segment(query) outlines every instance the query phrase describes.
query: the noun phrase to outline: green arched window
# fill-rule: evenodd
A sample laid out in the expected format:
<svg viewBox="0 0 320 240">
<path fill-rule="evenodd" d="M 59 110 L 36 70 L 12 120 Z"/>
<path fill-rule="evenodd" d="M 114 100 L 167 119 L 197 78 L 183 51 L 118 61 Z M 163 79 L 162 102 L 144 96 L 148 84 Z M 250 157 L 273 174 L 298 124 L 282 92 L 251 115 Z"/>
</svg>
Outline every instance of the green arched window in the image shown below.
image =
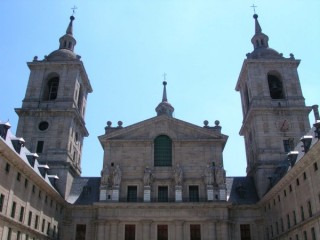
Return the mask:
<svg viewBox="0 0 320 240">
<path fill-rule="evenodd" d="M 164 135 L 161 135 L 154 139 L 154 166 L 172 166 L 172 141 L 168 136 Z"/>
</svg>

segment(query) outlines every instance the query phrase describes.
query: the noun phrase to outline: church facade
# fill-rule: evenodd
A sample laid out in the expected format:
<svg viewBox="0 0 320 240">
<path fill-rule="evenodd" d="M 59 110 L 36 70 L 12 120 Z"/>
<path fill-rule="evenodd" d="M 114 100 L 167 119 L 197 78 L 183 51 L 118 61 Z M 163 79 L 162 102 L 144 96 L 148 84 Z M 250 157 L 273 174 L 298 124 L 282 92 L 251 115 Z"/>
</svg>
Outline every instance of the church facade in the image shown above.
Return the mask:
<svg viewBox="0 0 320 240">
<path fill-rule="evenodd" d="M 201 127 L 173 117 L 174 107 L 168 102 L 167 81 L 163 82 L 162 100 L 156 108 L 156 116 L 126 127 L 119 121 L 115 127 L 109 121 L 99 140 L 104 151 L 101 177 L 81 177 L 81 153 L 83 140 L 88 134 L 85 124 L 85 113 L 88 94 L 93 91 L 83 63 L 74 51 L 76 41 L 73 35 L 73 15 L 65 33 L 60 39 L 59 49 L 52 52 L 42 60 L 35 59 L 28 63 L 30 75 L 25 97 L 21 108 L 16 109 L 19 119 L 16 137 L 10 131 L 10 123 L 0 123 L 0 195 L 0 239 L 42 239 L 181 240 L 205 240 L 224 239 L 228 240 L 279 239 L 318 239 L 320 234 L 320 171 L 318 167 L 320 159 L 320 119 L 317 105 L 310 107 L 305 105 L 297 69 L 300 62 L 292 54 L 287 58 L 268 46 L 268 36 L 263 33 L 256 14 L 254 14 L 255 33 L 252 39 L 254 49 L 243 62 L 236 88 L 240 93 L 243 113 L 243 124 L 239 133 L 244 136 L 247 159 L 247 177 L 227 177 L 223 163 L 223 153 L 228 137 L 222 131 L 219 121 L 210 126 L 207 120 Z M 316 122 L 310 126 L 308 115 L 313 111 Z"/>
</svg>

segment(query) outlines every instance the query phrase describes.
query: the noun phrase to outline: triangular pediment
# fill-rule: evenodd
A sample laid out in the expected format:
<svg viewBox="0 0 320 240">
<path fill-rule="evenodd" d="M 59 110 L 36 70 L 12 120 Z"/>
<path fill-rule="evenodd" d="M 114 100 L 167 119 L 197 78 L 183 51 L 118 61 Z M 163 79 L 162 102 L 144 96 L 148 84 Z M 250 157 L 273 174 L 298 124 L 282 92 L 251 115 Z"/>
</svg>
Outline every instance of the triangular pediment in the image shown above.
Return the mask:
<svg viewBox="0 0 320 240">
<path fill-rule="evenodd" d="M 225 135 L 220 133 L 220 131 L 216 129 L 207 127 L 200 127 L 196 125 L 174 118 L 162 115 L 153 118 L 122 128 L 110 128 L 110 130 L 106 129 L 106 134 L 99 137 L 100 141 L 107 140 L 137 140 L 144 141 L 152 140 L 160 135 L 166 135 L 175 140 L 187 141 L 192 140 L 219 140 L 225 143 L 228 137 Z"/>
</svg>

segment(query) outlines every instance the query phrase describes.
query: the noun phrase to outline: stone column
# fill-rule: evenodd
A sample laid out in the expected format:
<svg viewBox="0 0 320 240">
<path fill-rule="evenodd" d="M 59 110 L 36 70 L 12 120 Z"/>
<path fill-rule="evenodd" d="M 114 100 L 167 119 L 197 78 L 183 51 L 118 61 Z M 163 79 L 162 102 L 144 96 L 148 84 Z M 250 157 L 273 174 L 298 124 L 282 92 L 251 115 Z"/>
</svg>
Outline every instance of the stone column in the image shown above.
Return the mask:
<svg viewBox="0 0 320 240">
<path fill-rule="evenodd" d="M 114 187 L 112 193 L 111 200 L 114 201 L 119 202 L 119 187 L 117 186 L 118 187 Z"/>
<path fill-rule="evenodd" d="M 144 202 L 150 202 L 151 200 L 151 191 L 150 188 L 151 190 L 150 186 L 144 186 Z"/>
<path fill-rule="evenodd" d="M 184 237 L 183 226 L 184 222 L 182 221 L 176 221 L 175 224 L 175 240 L 182 240 L 186 239 Z"/>
<path fill-rule="evenodd" d="M 207 185 L 207 201 L 213 201 L 214 200 L 213 185 Z"/>
<path fill-rule="evenodd" d="M 111 222 L 110 236 L 110 240 L 118 240 L 117 236 L 118 232 L 118 222 L 116 221 L 112 221 L 114 222 Z"/>
<path fill-rule="evenodd" d="M 142 221 L 142 236 L 143 236 L 142 240 L 148 240 L 152 239 L 150 237 L 150 229 L 151 221 Z"/>
<path fill-rule="evenodd" d="M 110 231 L 111 233 L 111 228 L 109 223 L 105 223 L 105 228 L 104 226 L 105 234 L 105 239 L 109 240 L 110 238 L 110 234 L 111 236 Z"/>
<path fill-rule="evenodd" d="M 104 222 L 98 222 L 96 223 L 97 227 L 97 234 L 96 238 L 97 240 L 104 239 L 105 237 L 105 226 Z"/>
<path fill-rule="evenodd" d="M 219 226 L 218 230 L 217 239 L 220 239 L 229 240 L 228 227 L 228 223 L 226 221 L 222 221 L 220 222 L 219 222 L 218 226 Z"/>
<path fill-rule="evenodd" d="M 208 221 L 207 226 L 207 236 L 203 236 L 203 239 L 206 240 L 215 240 L 217 239 L 216 234 L 216 223 L 211 221 Z"/>
<path fill-rule="evenodd" d="M 105 201 L 107 198 L 107 192 L 106 187 L 101 187 L 100 190 L 99 201 Z"/>
<path fill-rule="evenodd" d="M 182 200 L 182 186 L 175 186 L 175 202 L 181 202 Z"/>
</svg>

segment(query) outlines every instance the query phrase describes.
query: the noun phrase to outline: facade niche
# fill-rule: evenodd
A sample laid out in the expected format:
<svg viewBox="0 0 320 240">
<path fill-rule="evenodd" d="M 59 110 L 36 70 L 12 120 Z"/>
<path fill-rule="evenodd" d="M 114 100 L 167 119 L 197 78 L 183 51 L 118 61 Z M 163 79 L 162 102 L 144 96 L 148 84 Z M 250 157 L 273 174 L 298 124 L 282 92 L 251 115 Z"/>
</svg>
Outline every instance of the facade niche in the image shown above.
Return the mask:
<svg viewBox="0 0 320 240">
<path fill-rule="evenodd" d="M 284 99 L 284 91 L 282 82 L 280 78 L 273 74 L 268 74 L 268 84 L 271 98 L 274 99 Z"/>
</svg>

